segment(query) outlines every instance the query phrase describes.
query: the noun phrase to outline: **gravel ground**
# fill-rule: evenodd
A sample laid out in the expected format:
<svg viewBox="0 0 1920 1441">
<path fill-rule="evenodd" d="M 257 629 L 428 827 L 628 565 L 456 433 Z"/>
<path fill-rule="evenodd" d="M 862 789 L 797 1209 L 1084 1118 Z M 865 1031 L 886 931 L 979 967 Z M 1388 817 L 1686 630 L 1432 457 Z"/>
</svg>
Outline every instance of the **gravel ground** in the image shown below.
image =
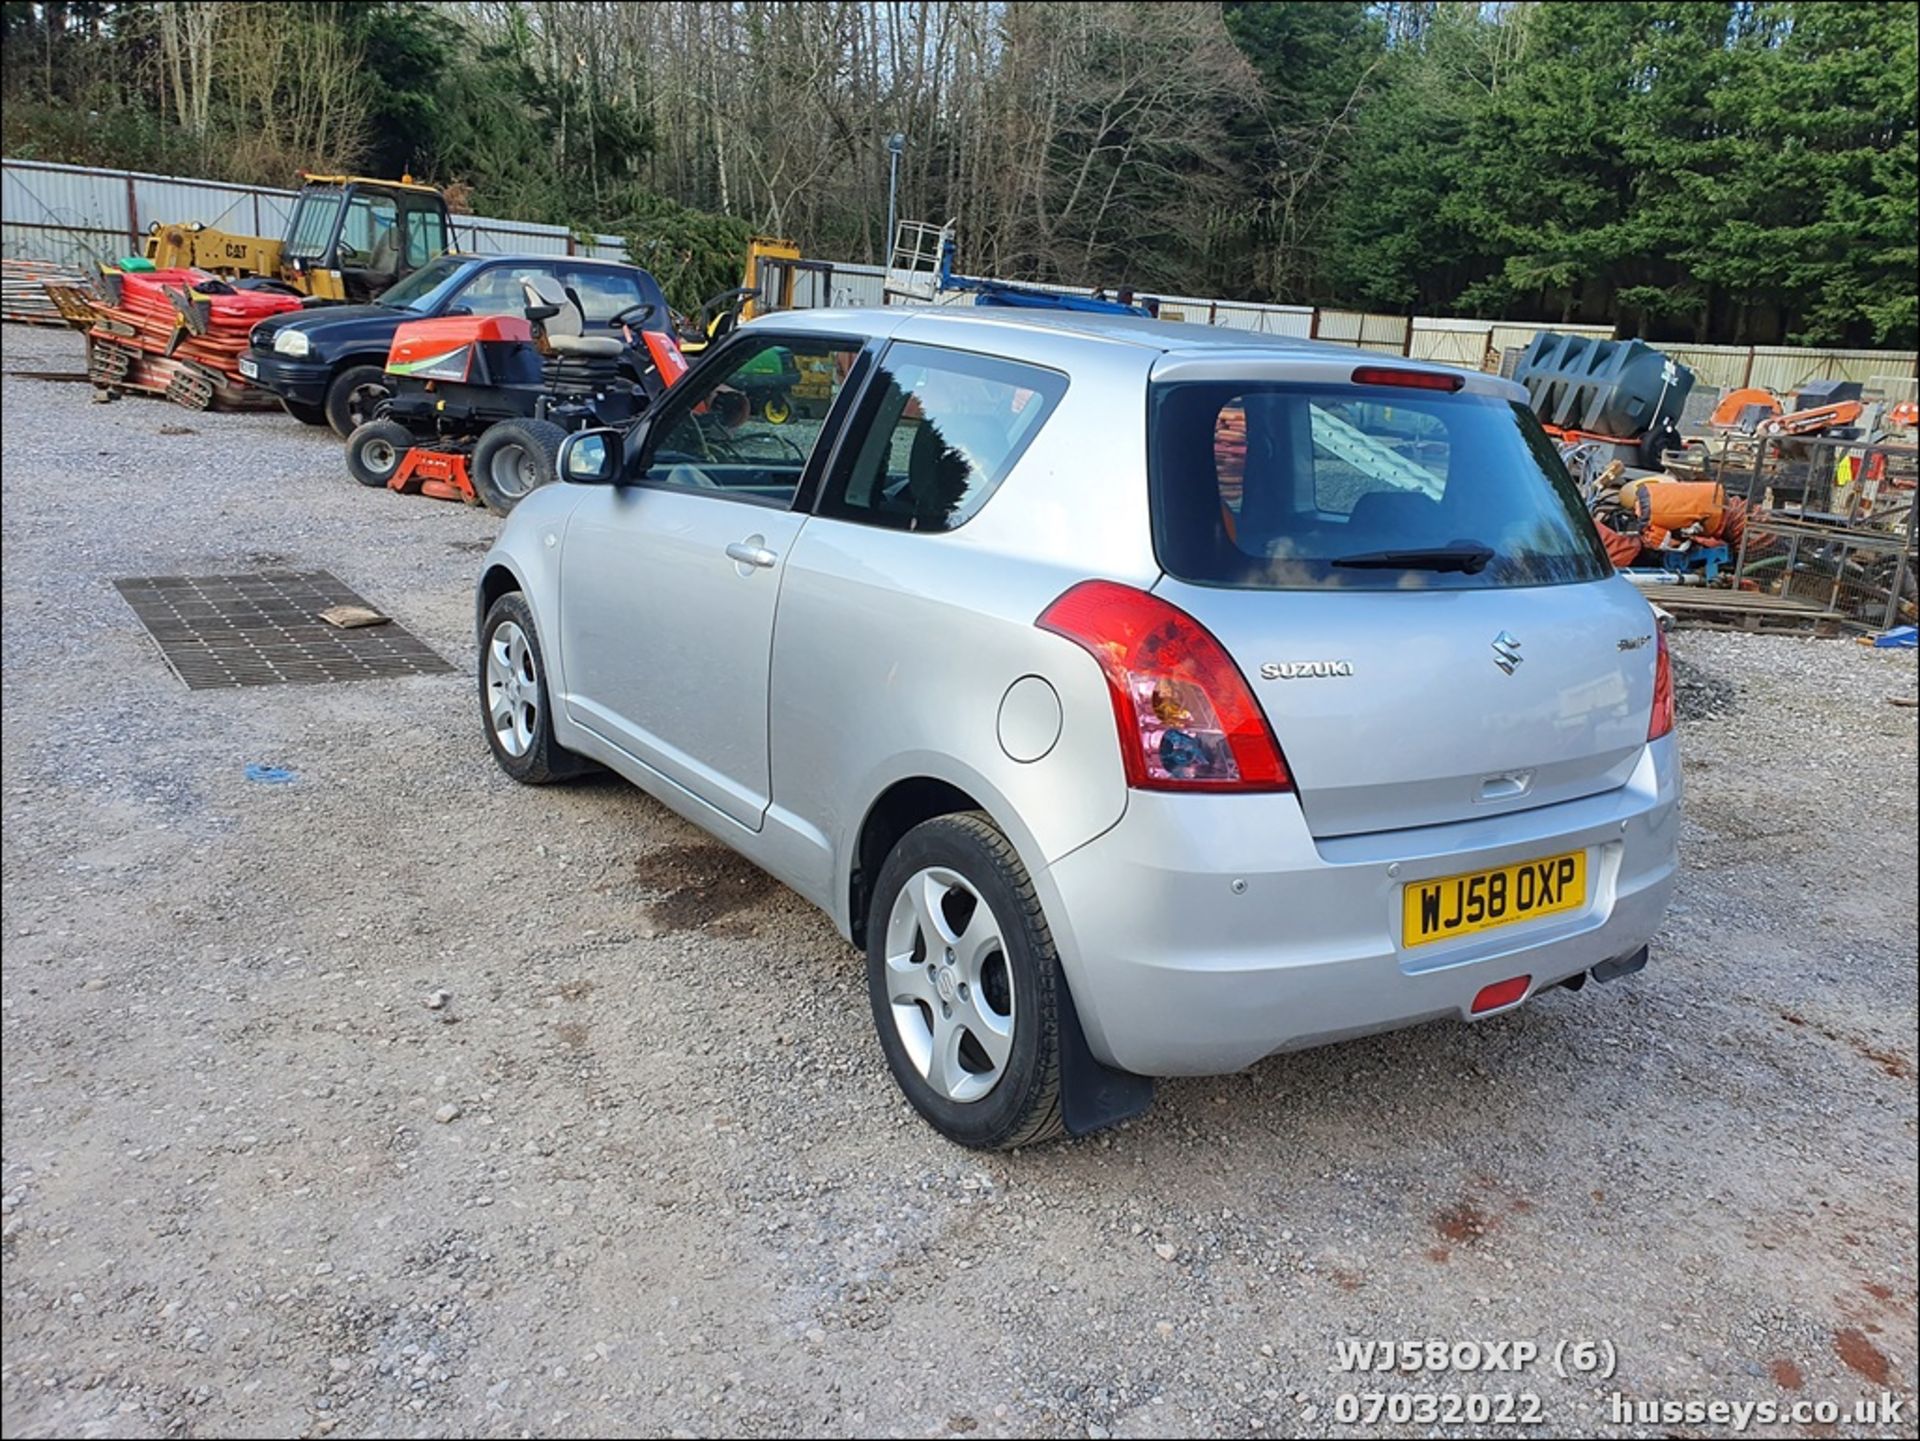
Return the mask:
<svg viewBox="0 0 1920 1441">
<path fill-rule="evenodd" d="M 1771 1402 L 1903 1396 L 1904 1419 L 1827 1434 L 1911 1434 L 1916 1363 L 1916 731 L 1914 658 L 1831 641 L 1677 634 L 1690 809 L 1682 890 L 1645 973 L 1476 1026 L 1442 1025 L 1267 1062 L 1238 1076 L 1166 1084 L 1148 1116 L 1098 1138 L 997 1158 L 951 1149 L 911 1115 L 883 1070 L 855 957 L 819 915 L 630 788 L 607 780 L 532 792 L 495 773 L 473 716 L 469 586 L 487 515 L 354 486 L 333 438 L 278 416 L 195 416 L 156 400 L 92 406 L 85 385 L 4 381 L 4 1428 L 7 1435 L 696 1433 L 1158 1435 L 1343 1434 L 1341 1393 L 1536 1393 L 1548 1434 L 1716 1435 L 1715 1426 L 1616 1423 L 1608 1397 Z M 460 676 L 189 693 L 168 673 L 108 578 L 282 565 L 327 566 L 446 655 Z M 1611 1343 L 1615 1378 L 1559 1377 L 1544 1360 L 1517 1374 L 1354 1377 L 1333 1369 L 1345 1337 Z M 6 327 L 7 368 L 79 366 L 75 336 Z M 296 770 L 293 785 L 249 784 L 252 761 Z M 1485 1426 L 1411 1423 L 1375 1433 L 1472 1434 Z"/>
</svg>

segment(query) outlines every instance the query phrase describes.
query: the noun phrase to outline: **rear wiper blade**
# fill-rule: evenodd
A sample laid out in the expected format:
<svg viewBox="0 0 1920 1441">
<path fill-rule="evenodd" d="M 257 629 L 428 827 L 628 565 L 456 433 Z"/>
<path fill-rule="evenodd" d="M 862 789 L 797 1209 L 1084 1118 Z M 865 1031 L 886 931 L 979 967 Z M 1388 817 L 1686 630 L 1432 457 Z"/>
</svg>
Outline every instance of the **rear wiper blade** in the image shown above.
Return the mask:
<svg viewBox="0 0 1920 1441">
<path fill-rule="evenodd" d="M 1387 550 L 1357 553 L 1332 559 L 1332 566 L 1358 568 L 1411 569 L 1478 574 L 1497 554 L 1489 547 L 1474 545 L 1457 545 L 1440 548 Z"/>
</svg>

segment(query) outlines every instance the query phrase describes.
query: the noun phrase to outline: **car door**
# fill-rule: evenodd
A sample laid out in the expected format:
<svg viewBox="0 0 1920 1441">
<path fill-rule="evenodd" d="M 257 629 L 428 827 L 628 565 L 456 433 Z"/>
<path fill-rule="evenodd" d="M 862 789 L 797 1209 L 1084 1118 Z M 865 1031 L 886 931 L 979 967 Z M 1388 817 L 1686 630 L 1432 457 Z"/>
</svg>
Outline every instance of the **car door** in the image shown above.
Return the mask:
<svg viewBox="0 0 1920 1441">
<path fill-rule="evenodd" d="M 570 517 L 561 569 L 560 639 L 568 716 L 746 827 L 759 829 L 769 802 L 768 683 L 774 615 L 786 555 L 805 520 L 795 495 L 812 489 L 861 351 L 860 339 L 755 332 L 739 335 L 671 393 L 645 429 L 626 485 L 588 488 Z M 823 395 L 807 382 L 830 376 Z"/>
</svg>

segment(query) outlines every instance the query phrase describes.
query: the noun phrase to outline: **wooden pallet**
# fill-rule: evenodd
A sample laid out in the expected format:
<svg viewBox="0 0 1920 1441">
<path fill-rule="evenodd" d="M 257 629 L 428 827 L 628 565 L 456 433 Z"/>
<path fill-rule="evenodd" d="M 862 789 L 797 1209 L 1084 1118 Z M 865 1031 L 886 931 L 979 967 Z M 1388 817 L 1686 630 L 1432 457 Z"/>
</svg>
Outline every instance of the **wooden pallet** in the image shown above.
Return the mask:
<svg viewBox="0 0 1920 1441">
<path fill-rule="evenodd" d="M 0 320 L 57 327 L 69 323 L 63 316 L 63 311 L 47 288 L 51 285 L 66 286 L 84 282 L 84 277 L 78 270 L 38 261 L 7 259 L 0 261 Z"/>
<path fill-rule="evenodd" d="M 1822 604 L 1779 594 L 1675 585 L 1646 591 L 1648 598 L 1674 615 L 1677 622 L 1704 628 L 1764 632 L 1816 632 L 1833 633 L 1850 624 L 1860 624 Z"/>
</svg>

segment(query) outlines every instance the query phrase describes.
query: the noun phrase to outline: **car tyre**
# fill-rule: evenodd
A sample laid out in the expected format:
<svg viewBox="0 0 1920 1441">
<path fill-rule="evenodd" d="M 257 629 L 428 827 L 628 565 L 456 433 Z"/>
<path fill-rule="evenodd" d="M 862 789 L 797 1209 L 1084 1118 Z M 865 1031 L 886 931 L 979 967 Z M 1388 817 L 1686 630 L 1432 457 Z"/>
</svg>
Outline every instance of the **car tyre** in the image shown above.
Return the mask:
<svg viewBox="0 0 1920 1441">
<path fill-rule="evenodd" d="M 505 516 L 531 491 L 557 478 L 558 454 L 568 432 L 552 422 L 541 420 L 516 420 L 498 423 L 485 431 L 476 445 L 469 464 L 469 476 L 476 494 L 491 512 Z"/>
<path fill-rule="evenodd" d="M 324 405 L 318 406 L 295 401 L 282 397 L 281 402 L 283 410 L 290 416 L 305 425 L 317 427 L 327 427 L 329 422 Z"/>
<path fill-rule="evenodd" d="M 1032 880 L 1010 841 L 984 813 L 968 812 L 937 817 L 912 828 L 889 853 L 875 881 L 866 935 L 870 1003 L 883 1051 L 899 1087 L 916 1110 L 946 1138 L 971 1148 L 1001 1150 L 1042 1142 L 1063 1133 L 1060 1018 L 1062 978 L 1058 956 Z"/>
<path fill-rule="evenodd" d="M 346 367 L 330 382 L 323 407 L 327 421 L 342 439 L 348 439 L 356 428 L 377 417 L 379 407 L 392 397 L 392 385 L 383 368 L 365 364 Z"/>
<path fill-rule="evenodd" d="M 414 444 L 414 437 L 406 427 L 393 420 L 378 419 L 359 426 L 350 436 L 346 449 L 347 468 L 354 479 L 363 485 L 374 488 L 387 488 Z"/>
<path fill-rule="evenodd" d="M 596 768 L 593 763 L 561 747 L 554 739 L 546 666 L 529 606 L 519 592 L 509 592 L 490 606 L 482 626 L 478 672 L 479 701 L 483 726 L 495 761 L 506 774 L 522 784 L 539 785 L 571 778 Z"/>
</svg>

